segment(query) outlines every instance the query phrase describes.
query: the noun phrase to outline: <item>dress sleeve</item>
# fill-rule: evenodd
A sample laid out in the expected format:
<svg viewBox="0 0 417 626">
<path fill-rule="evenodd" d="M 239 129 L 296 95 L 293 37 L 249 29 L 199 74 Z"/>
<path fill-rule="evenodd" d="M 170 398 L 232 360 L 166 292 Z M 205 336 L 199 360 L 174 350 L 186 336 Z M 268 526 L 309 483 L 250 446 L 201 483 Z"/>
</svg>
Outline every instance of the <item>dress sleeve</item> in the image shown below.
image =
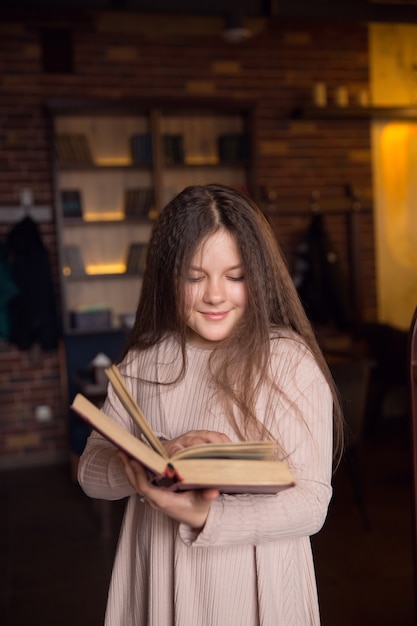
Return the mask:
<svg viewBox="0 0 417 626">
<path fill-rule="evenodd" d="M 185 544 L 197 546 L 223 546 L 241 544 L 258 544 L 283 538 L 309 536 L 318 532 L 324 523 L 331 497 L 333 400 L 329 387 L 311 354 L 303 347 L 291 347 L 287 353 L 274 357 L 272 365 L 276 372 L 275 379 L 283 393 L 274 392 L 274 422 L 270 427 L 287 454 L 287 462 L 295 476 L 296 486 L 275 495 L 222 495 L 212 503 L 209 515 L 202 531 L 197 533 L 184 524 L 180 525 L 180 535 Z"/>
</svg>

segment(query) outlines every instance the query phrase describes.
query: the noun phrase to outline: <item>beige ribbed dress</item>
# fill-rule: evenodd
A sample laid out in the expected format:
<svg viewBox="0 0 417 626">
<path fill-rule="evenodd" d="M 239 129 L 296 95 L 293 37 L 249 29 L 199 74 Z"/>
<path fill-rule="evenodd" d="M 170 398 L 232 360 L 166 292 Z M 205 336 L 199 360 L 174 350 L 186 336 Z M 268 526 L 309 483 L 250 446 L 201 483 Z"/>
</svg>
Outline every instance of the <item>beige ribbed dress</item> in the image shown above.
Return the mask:
<svg viewBox="0 0 417 626">
<path fill-rule="evenodd" d="M 285 394 L 271 393 L 265 388 L 258 401 L 258 417 L 265 422 L 288 453 L 288 461 L 297 480 L 297 486 L 277 495 L 223 495 L 213 502 L 204 529 L 199 533 L 166 517 L 140 501 L 132 491 L 111 445 L 96 433 L 91 434 L 80 462 L 79 480 L 86 493 L 92 497 L 112 500 L 129 496 L 113 570 L 106 613 L 106 626 L 317 626 L 320 622 L 315 578 L 309 536 L 319 531 L 324 522 L 331 494 L 332 434 L 332 401 L 330 391 L 311 355 L 301 342 L 288 335 L 271 340 L 272 351 L 271 366 L 274 378 Z M 121 367 L 127 383 L 159 437 L 171 439 L 191 429 L 208 429 L 224 432 L 233 440 L 237 439 L 217 404 L 207 377 L 207 362 L 210 352 L 190 346 L 187 350 L 188 367 L 186 378 L 176 385 L 151 385 L 138 382 L 138 375 L 161 381 L 170 380 L 178 369 L 177 346 L 172 338 L 141 354 L 129 355 Z M 129 418 L 110 388 L 103 410 L 128 428 L 134 430 Z"/>
</svg>

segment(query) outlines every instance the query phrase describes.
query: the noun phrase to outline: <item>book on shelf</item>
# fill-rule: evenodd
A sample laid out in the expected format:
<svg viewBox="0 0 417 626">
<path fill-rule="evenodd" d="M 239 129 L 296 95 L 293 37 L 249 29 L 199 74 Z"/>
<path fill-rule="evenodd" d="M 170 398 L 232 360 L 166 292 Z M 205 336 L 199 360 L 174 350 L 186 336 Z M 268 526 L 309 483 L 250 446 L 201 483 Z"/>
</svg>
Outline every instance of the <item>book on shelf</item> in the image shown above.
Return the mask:
<svg viewBox="0 0 417 626">
<path fill-rule="evenodd" d="M 145 270 L 147 253 L 148 248 L 148 244 L 139 242 L 130 244 L 128 251 L 126 263 L 126 273 L 133 274 L 140 274 Z"/>
<path fill-rule="evenodd" d="M 82 256 L 81 251 L 79 246 L 71 244 L 72 245 L 65 245 L 63 248 L 63 271 L 64 275 L 69 276 L 80 276 L 85 275 L 85 267 Z"/>
<path fill-rule="evenodd" d="M 164 134 L 163 137 L 163 147 L 165 162 L 166 165 L 171 165 L 180 164 L 184 163 L 184 142 L 183 135 L 179 134 Z"/>
<path fill-rule="evenodd" d="M 86 136 L 81 134 L 59 134 L 56 136 L 55 143 L 56 151 L 58 162 L 63 165 L 74 165 L 93 164 L 94 162 L 88 141 Z"/>
<path fill-rule="evenodd" d="M 245 161 L 249 158 L 249 139 L 247 134 L 243 133 L 223 133 L 218 138 L 218 149 L 220 162 L 231 162 L 229 163 Z"/>
<path fill-rule="evenodd" d="M 154 192 L 152 188 L 144 187 L 125 189 L 124 207 L 125 217 L 130 217 L 148 219 L 154 203 Z"/>
<path fill-rule="evenodd" d="M 151 165 L 153 160 L 152 139 L 150 133 L 137 133 L 131 137 L 131 149 L 132 163 L 136 165 Z"/>
<path fill-rule="evenodd" d="M 83 215 L 82 210 L 82 203 L 81 192 L 76 189 L 63 189 L 60 193 L 61 197 L 61 201 L 62 213 L 64 218 L 82 218 Z"/>
<path fill-rule="evenodd" d="M 211 443 L 185 448 L 170 458 L 164 446 L 155 434 L 127 387 L 117 367 L 113 365 L 106 373 L 117 395 L 141 434 L 141 438 L 135 436 L 113 420 L 81 394 L 77 394 L 71 406 L 90 426 L 115 445 L 145 466 L 153 474 L 153 484 L 169 487 L 174 490 L 184 490 L 215 487 L 226 493 L 275 493 L 294 486 L 295 481 L 289 468 L 282 460 L 278 460 L 279 450 L 278 444 L 272 441 L 264 441 L 215 444 Z"/>
</svg>

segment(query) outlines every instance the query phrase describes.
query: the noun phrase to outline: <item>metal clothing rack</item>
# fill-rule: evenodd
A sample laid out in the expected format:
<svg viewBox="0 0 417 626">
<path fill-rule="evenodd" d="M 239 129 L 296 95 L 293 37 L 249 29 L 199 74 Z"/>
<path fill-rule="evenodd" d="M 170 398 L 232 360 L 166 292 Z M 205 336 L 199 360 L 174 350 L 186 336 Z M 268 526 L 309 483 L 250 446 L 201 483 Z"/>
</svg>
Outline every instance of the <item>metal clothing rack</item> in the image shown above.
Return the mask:
<svg viewBox="0 0 417 626">
<path fill-rule="evenodd" d="M 30 217 L 35 223 L 48 223 L 53 221 L 52 214 L 52 208 L 49 206 L 32 206 L 28 208 L 20 205 L 14 206 L 0 206 L 0 224 L 9 224 L 11 225 L 19 222 L 25 217 Z"/>
<path fill-rule="evenodd" d="M 351 295 L 354 330 L 361 327 L 363 320 L 363 297 L 361 275 L 363 269 L 361 254 L 361 223 L 363 215 L 371 213 L 371 209 L 363 206 L 360 197 L 360 193 L 352 187 L 346 186 L 346 196 L 341 198 L 321 198 L 319 190 L 313 190 L 305 208 L 300 209 L 300 200 L 292 198 L 275 198 L 268 194 L 268 202 L 263 204 L 265 213 L 269 219 L 310 217 L 316 214 L 320 214 L 324 216 L 341 216 L 346 218 L 346 232 L 349 273 L 349 290 Z M 281 210 L 277 204 L 287 207 Z"/>
</svg>

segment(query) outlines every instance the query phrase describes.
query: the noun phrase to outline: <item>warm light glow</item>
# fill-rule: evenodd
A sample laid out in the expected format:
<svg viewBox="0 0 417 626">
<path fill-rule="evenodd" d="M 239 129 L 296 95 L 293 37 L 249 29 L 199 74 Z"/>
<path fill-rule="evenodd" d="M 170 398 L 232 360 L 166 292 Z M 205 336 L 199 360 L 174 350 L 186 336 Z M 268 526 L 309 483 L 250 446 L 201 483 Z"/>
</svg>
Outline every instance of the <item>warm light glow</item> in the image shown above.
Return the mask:
<svg viewBox="0 0 417 626">
<path fill-rule="evenodd" d="M 417 205 L 415 175 L 417 168 L 417 126 L 413 124 L 395 123 L 388 123 L 382 131 L 380 147 L 381 151 L 382 173 L 385 186 L 386 212 L 385 210 L 386 229 L 385 233 L 390 254 L 400 263 L 413 267 L 417 267 L 417 237 L 415 216 Z"/>
<path fill-rule="evenodd" d="M 127 166 L 132 165 L 132 161 L 128 156 L 124 157 L 115 157 L 109 156 L 111 157 L 99 157 L 95 159 L 95 164 L 99 166 L 107 167 L 116 166 Z"/>
<path fill-rule="evenodd" d="M 124 220 L 125 214 L 121 211 L 116 211 L 112 212 L 108 212 L 102 213 L 99 212 L 95 213 L 91 212 L 83 214 L 83 219 L 86 221 L 104 221 L 102 222 L 109 221 L 120 221 Z"/>
<path fill-rule="evenodd" d="M 417 300 L 417 179 L 415 174 L 417 170 L 417 124 L 406 122 L 384 122 L 375 122 L 373 128 L 374 175 L 375 193 L 375 226 L 377 250 L 377 262 L 378 320 L 403 330 L 408 330 Z"/>
<path fill-rule="evenodd" d="M 381 106 L 415 106 L 417 95 L 417 87 L 415 67 L 416 58 L 415 45 L 417 37 L 417 24 L 374 23 L 369 25 L 370 78 L 371 98 L 374 105 Z"/>
<path fill-rule="evenodd" d="M 122 274 L 126 272 L 126 263 L 112 263 L 110 264 L 104 264 L 86 265 L 86 273 L 89 275 L 116 274 Z"/>
<path fill-rule="evenodd" d="M 64 266 L 62 270 L 63 274 L 66 276 L 72 275 L 71 274 L 71 268 L 68 266 Z"/>
</svg>

